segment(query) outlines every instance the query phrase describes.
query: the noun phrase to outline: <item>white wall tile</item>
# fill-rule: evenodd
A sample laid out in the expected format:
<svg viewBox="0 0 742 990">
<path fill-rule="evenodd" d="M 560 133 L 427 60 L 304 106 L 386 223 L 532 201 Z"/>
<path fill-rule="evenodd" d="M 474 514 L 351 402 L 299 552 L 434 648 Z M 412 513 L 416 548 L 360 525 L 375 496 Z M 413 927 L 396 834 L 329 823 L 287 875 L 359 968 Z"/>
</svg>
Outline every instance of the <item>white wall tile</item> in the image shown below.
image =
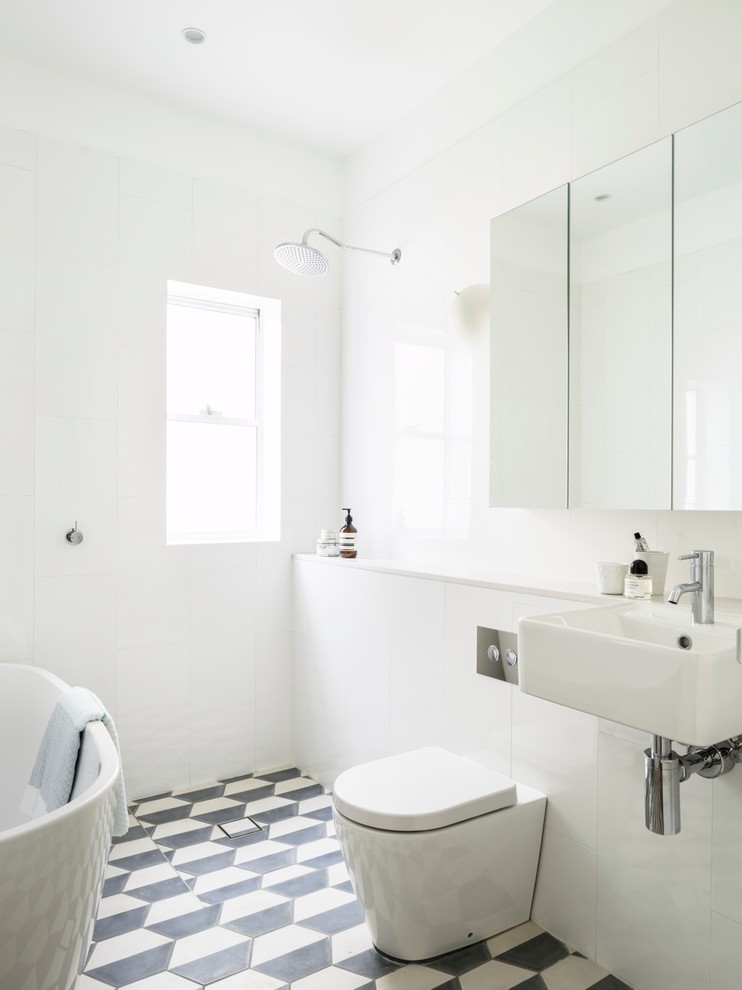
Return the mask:
<svg viewBox="0 0 742 990">
<path fill-rule="evenodd" d="M 89 149 L 40 138 L 38 144 L 37 171 L 37 250 L 43 254 L 110 266 L 118 263 L 118 211 L 119 171 L 117 159 Z"/>
<path fill-rule="evenodd" d="M 4 127 L 0 127 L 0 163 L 30 170 L 34 170 L 36 166 L 36 136 L 28 132 Z"/>
<path fill-rule="evenodd" d="M 512 774 L 515 779 L 544 792 L 547 796 L 546 824 L 549 828 L 595 851 L 597 843 L 598 726 L 597 718 L 514 690 L 512 723 Z"/>
<path fill-rule="evenodd" d="M 37 578 L 35 584 L 35 663 L 61 677 L 67 684 L 83 686 L 97 694 L 115 718 L 117 714 L 116 623 L 116 592 L 114 575 L 91 574 L 57 577 Z"/>
<path fill-rule="evenodd" d="M 180 644 L 119 650 L 117 659 L 118 679 L 118 702 L 117 725 L 121 745 L 127 797 L 132 800 L 190 784 L 190 720 L 189 715 L 190 683 L 188 675 L 189 653 L 187 644 Z"/>
<path fill-rule="evenodd" d="M 123 158 L 120 162 L 120 191 L 122 195 L 142 198 L 188 210 L 192 208 L 193 194 L 193 182 L 189 176 L 153 165 Z"/>
<path fill-rule="evenodd" d="M 390 670 L 390 747 L 396 751 L 404 751 L 430 744 L 431 740 L 438 738 L 450 712 L 450 708 L 446 703 L 442 681 L 443 666 L 444 616 L 446 586 L 442 583 L 397 577 L 394 581 L 391 608 Z"/>
<path fill-rule="evenodd" d="M 174 558 L 170 557 L 157 562 L 120 564 L 118 570 L 118 644 L 121 649 L 189 643 L 189 571 L 185 560 L 179 556 Z"/>
<path fill-rule="evenodd" d="M 180 207 L 130 196 L 121 196 L 119 295 L 119 339 L 121 344 L 164 351 L 165 344 L 167 280 L 192 281 L 192 211 Z"/>
<path fill-rule="evenodd" d="M 116 424 L 110 421 L 74 418 L 36 417 L 35 567 L 37 577 L 67 574 L 111 573 L 115 570 L 116 539 Z M 76 520 L 84 536 L 84 541 L 75 547 L 66 541 L 65 535 Z"/>
<path fill-rule="evenodd" d="M 0 496 L 0 510 L 6 526 L 6 540 L 3 555 L 3 564 L 0 568 L 0 661 L 30 660 L 33 656 L 33 613 L 34 591 L 33 564 L 33 500 L 31 496 L 22 497 Z"/>
<path fill-rule="evenodd" d="M 258 197 L 252 193 L 209 180 L 199 179 L 194 181 L 193 200 L 193 279 L 198 284 L 214 285 L 223 288 L 252 293 L 257 292 L 257 259 Z"/>
<path fill-rule="evenodd" d="M 166 437 L 165 428 L 165 354 L 147 348 L 119 347 L 118 402 L 119 419 L 118 442 L 118 493 L 122 496 L 144 496 L 164 498 Z"/>
<path fill-rule="evenodd" d="M 8 244 L 4 239 L 0 245 L 0 331 L 33 333 L 35 320 L 35 256 L 29 251 L 8 253 Z"/>
<path fill-rule="evenodd" d="M 738 101 L 742 92 L 742 74 L 736 42 L 742 29 L 742 11 L 736 0 L 716 0 L 711 5 L 700 0 L 683 0 L 659 15 L 660 112 L 660 125 L 662 133 L 672 132 Z"/>
<path fill-rule="evenodd" d="M 191 711 L 196 712 L 223 707 L 225 699 L 240 699 L 241 703 L 255 705 L 256 576 L 254 567 L 241 568 L 221 567 L 193 569 L 190 574 L 190 607 L 191 678 L 192 686 Z"/>
<path fill-rule="evenodd" d="M 598 961 L 621 979 L 650 990 L 665 990 L 668 984 L 683 990 L 707 986 L 711 888 L 711 790 L 706 779 L 692 778 L 681 786 L 681 833 L 673 838 L 651 834 L 644 826 L 643 775 L 643 756 L 641 748 L 617 736 L 603 733 L 600 738 L 599 772 L 598 877 Z"/>
<path fill-rule="evenodd" d="M 251 771 L 255 768 L 255 705 L 239 705 L 194 713 L 191 717 L 191 759 L 190 784 L 195 785 Z"/>
<path fill-rule="evenodd" d="M 0 473 L 0 495 L 20 496 L 34 494 L 34 466 L 33 459 L 34 425 L 33 415 L 34 373 L 33 337 L 29 334 L 0 331 L 0 462 L 2 466 Z"/>
<path fill-rule="evenodd" d="M 572 174 L 579 176 L 621 157 L 658 139 L 660 135 L 659 124 L 658 72 L 654 69 L 574 113 L 572 120 Z"/>
<path fill-rule="evenodd" d="M 742 854 L 735 836 L 735 826 L 742 803 L 742 780 L 738 779 L 736 774 L 730 774 L 712 783 L 713 794 L 712 909 L 742 925 L 742 904 L 739 897 L 740 883 L 742 879 Z"/>
<path fill-rule="evenodd" d="M 545 827 L 531 917 L 536 923 L 589 958 L 595 958 L 596 932 L 596 897 L 595 893 L 596 861 L 595 852 L 549 828 Z"/>
<path fill-rule="evenodd" d="M 2 237 L 2 253 L 16 253 L 24 257 L 36 250 L 36 233 L 35 229 L 36 211 L 35 202 L 36 178 L 33 173 L 23 169 L 2 165 L 0 169 L 0 228 L 3 232 Z"/>
<path fill-rule="evenodd" d="M 291 694 L 292 659 L 293 637 L 289 631 L 257 635 L 256 649 L 255 770 L 263 770 L 281 766 L 292 762 L 292 717 Z"/>
<path fill-rule="evenodd" d="M 736 990 L 739 983 L 739 974 L 742 967 L 742 926 L 720 914 L 712 913 L 711 920 L 711 949 L 710 990 Z"/>
<path fill-rule="evenodd" d="M 658 64 L 658 21 L 653 17 L 637 30 L 627 35 L 595 56 L 576 67 L 571 74 L 572 109 L 575 114 L 657 68 Z"/>
<path fill-rule="evenodd" d="M 115 420 L 117 413 L 117 280 L 115 269 L 87 263 L 41 256 L 37 268 L 36 346 L 36 412 L 42 416 L 70 416 Z"/>
<path fill-rule="evenodd" d="M 292 614 L 292 562 L 287 547 L 281 543 L 262 543 L 256 547 L 256 562 L 257 574 L 255 590 L 256 626 L 257 632 L 263 634 L 272 634 L 290 631 L 293 625 Z"/>
<path fill-rule="evenodd" d="M 566 77 L 550 85 L 502 116 L 502 124 L 502 178 L 503 208 L 508 209 L 559 185 L 570 178 L 570 135 L 569 121 L 571 109 L 569 79 Z M 550 150 L 544 155 L 544 147 Z"/>
</svg>

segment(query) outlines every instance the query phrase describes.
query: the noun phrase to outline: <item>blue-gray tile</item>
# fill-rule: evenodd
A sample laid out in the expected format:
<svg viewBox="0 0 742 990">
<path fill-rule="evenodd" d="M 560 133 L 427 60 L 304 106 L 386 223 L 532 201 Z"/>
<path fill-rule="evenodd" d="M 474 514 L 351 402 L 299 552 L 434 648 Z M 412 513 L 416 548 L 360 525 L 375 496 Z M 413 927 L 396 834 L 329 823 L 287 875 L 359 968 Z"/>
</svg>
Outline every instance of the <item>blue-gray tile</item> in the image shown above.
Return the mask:
<svg viewBox="0 0 742 990">
<path fill-rule="evenodd" d="M 500 954 L 496 958 L 506 963 L 535 971 L 540 971 L 567 957 L 570 953 L 563 943 L 547 933 L 543 933 Z"/>
<path fill-rule="evenodd" d="M 492 956 L 485 942 L 480 942 L 435 959 L 431 964 L 434 968 L 455 976 L 460 976 L 479 966 L 483 965 L 491 960 Z"/>
<path fill-rule="evenodd" d="M 223 822 L 234 821 L 245 817 L 245 808 L 244 804 L 238 804 L 240 805 L 225 807 L 193 816 L 193 820 L 208 823 L 212 825 L 217 825 Z"/>
<path fill-rule="evenodd" d="M 177 870 L 190 875 L 200 876 L 228 868 L 232 865 L 236 854 L 234 850 L 226 850 L 222 853 L 218 853 L 214 855 L 203 857 L 194 861 L 183 863 L 178 863 Z"/>
<path fill-rule="evenodd" d="M 221 908 L 221 904 L 216 904 L 147 926 L 148 929 L 173 939 L 182 938 L 213 927 L 218 924 Z"/>
<path fill-rule="evenodd" d="M 249 817 L 259 824 L 264 826 L 293 817 L 298 816 L 298 805 L 293 803 L 262 811 L 256 812 L 250 812 Z"/>
<path fill-rule="evenodd" d="M 115 861 L 114 865 L 118 868 L 132 872 L 150 867 L 163 865 L 164 859 L 163 853 L 159 849 L 155 849 L 129 856 L 125 856 Z"/>
<path fill-rule="evenodd" d="M 102 896 L 107 897 L 121 893 L 129 879 L 129 873 L 113 876 L 106 879 L 103 885 Z"/>
<path fill-rule="evenodd" d="M 625 983 L 613 975 L 608 975 L 587 989 L 590 990 L 631 990 L 631 988 Z"/>
<path fill-rule="evenodd" d="M 231 921 L 221 926 L 247 936 L 256 937 L 292 924 L 293 916 L 293 905 L 291 901 L 285 902 L 287 903 L 275 905 L 262 911 Z"/>
<path fill-rule="evenodd" d="M 270 781 L 275 783 L 294 778 L 300 778 L 303 776 L 300 770 L 294 767 L 282 770 L 264 773 L 262 773 L 257 777 L 255 779 Z"/>
<path fill-rule="evenodd" d="M 238 896 L 252 892 L 261 887 L 261 876 L 249 878 L 242 882 L 231 884 L 221 888 L 204 892 L 198 895 L 200 900 L 213 904 L 220 903 Z"/>
<path fill-rule="evenodd" d="M 160 838 L 155 838 L 156 843 L 160 846 L 175 850 L 202 843 L 202 842 L 209 841 L 214 827 L 210 825 L 204 825 L 204 827 L 190 830 Z"/>
<path fill-rule="evenodd" d="M 516 985 L 512 990 L 548 990 L 547 984 L 544 981 L 540 974 L 538 973 L 528 978 L 523 982 Z"/>
<path fill-rule="evenodd" d="M 93 933 L 93 941 L 100 941 L 144 927 L 145 922 L 151 906 L 150 904 L 146 904 L 141 907 L 136 908 L 96 920 Z"/>
<path fill-rule="evenodd" d="M 285 791 L 280 794 L 280 797 L 291 800 L 302 801 L 314 797 L 323 795 L 327 792 L 320 784 L 314 783 L 308 786 L 298 787 L 294 790 Z M 308 778 L 302 778 L 305 780 Z"/>
<path fill-rule="evenodd" d="M 184 793 L 177 794 L 177 799 L 193 803 L 223 797 L 225 789 L 225 784 L 220 783 Z"/>
<path fill-rule="evenodd" d="M 192 810 L 192 805 L 186 804 L 171 808 L 138 816 L 140 820 L 148 824 L 156 825 L 169 823 L 189 818 Z"/>
<path fill-rule="evenodd" d="M 167 970 L 168 963 L 173 950 L 174 943 L 170 942 L 143 952 L 85 972 L 92 978 L 107 983 L 113 987 L 121 987 L 141 980 Z"/>
<path fill-rule="evenodd" d="M 343 857 L 342 853 L 339 849 L 335 851 L 327 853 L 315 858 L 303 861 L 302 865 L 317 869 L 324 868 L 343 862 Z"/>
<path fill-rule="evenodd" d="M 274 853 L 267 856 L 249 860 L 243 863 L 237 865 L 241 868 L 251 872 L 264 874 L 270 872 L 296 864 L 296 848 L 291 848 L 282 852 Z"/>
<path fill-rule="evenodd" d="M 240 801 L 249 804 L 274 796 L 275 784 L 267 783 L 263 786 L 233 793 L 229 795 L 230 800 Z"/>
<path fill-rule="evenodd" d="M 405 964 L 392 962 L 383 957 L 374 949 L 369 949 L 348 958 L 334 963 L 337 967 L 374 979 L 399 970 Z"/>
<path fill-rule="evenodd" d="M 276 884 L 271 884 L 267 889 L 271 892 L 286 897 L 294 898 L 318 891 L 328 885 L 328 879 L 326 870 L 316 870 Z"/>
<path fill-rule="evenodd" d="M 213 954 L 173 968 L 171 972 L 200 984 L 209 984 L 221 979 L 231 976 L 248 968 L 251 948 L 251 942 L 243 945 L 237 945 Z"/>
<path fill-rule="evenodd" d="M 296 924 L 330 935 L 361 924 L 364 920 L 363 910 L 357 901 L 353 901 L 303 920 Z"/>
<path fill-rule="evenodd" d="M 174 897 L 184 893 L 188 893 L 190 889 L 180 877 L 173 877 L 166 880 L 150 884 L 134 889 L 125 891 L 133 897 L 152 902 L 161 900 L 167 898 Z"/>
<path fill-rule="evenodd" d="M 319 824 L 290 833 L 272 836 L 275 840 L 285 844 L 297 846 L 328 837 L 325 824 Z"/>
<path fill-rule="evenodd" d="M 329 967 L 332 963 L 331 954 L 331 945 L 329 939 L 324 939 L 292 951 L 255 967 L 259 971 L 289 983 L 299 980 L 322 969 Z"/>
</svg>

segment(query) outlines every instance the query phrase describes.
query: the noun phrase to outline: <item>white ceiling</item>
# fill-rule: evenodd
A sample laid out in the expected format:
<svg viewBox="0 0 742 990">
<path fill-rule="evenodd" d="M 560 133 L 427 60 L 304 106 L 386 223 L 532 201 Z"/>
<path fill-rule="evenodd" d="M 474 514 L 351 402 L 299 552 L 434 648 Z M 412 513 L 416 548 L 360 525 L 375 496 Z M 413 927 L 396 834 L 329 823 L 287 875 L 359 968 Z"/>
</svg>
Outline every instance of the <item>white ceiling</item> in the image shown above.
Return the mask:
<svg viewBox="0 0 742 990">
<path fill-rule="evenodd" d="M 516 31 L 556 0 L 117 0 L 0 0 L 1 45 L 7 49 L 105 82 L 118 84 L 186 106 L 224 116 L 333 155 L 346 156 L 369 142 Z M 197 26 L 208 34 L 204 45 L 190 45 L 181 38 L 181 28 Z"/>
</svg>

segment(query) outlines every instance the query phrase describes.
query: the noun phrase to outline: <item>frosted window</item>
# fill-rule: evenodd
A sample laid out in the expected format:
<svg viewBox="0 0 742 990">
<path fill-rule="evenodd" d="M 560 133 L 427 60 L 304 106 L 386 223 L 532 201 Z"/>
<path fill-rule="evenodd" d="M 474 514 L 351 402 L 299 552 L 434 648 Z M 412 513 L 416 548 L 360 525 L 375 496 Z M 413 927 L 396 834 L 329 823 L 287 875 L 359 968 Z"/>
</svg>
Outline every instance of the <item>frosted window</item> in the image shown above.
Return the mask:
<svg viewBox="0 0 742 990">
<path fill-rule="evenodd" d="M 280 302 L 276 300 L 170 281 L 168 285 L 167 324 L 167 502 L 167 543 L 172 544 L 280 540 Z"/>
<path fill-rule="evenodd" d="M 254 419 L 256 412 L 256 359 L 257 321 L 254 315 L 245 313 L 221 312 L 206 308 L 175 304 L 168 306 L 168 413 L 197 415 L 209 408 L 229 418 Z"/>
<path fill-rule="evenodd" d="M 256 475 L 257 432 L 255 428 L 170 421 L 167 428 L 167 466 L 168 474 L 167 497 L 168 527 L 172 533 L 203 538 L 214 529 L 214 523 L 218 520 L 220 531 L 233 537 L 257 529 Z"/>
</svg>

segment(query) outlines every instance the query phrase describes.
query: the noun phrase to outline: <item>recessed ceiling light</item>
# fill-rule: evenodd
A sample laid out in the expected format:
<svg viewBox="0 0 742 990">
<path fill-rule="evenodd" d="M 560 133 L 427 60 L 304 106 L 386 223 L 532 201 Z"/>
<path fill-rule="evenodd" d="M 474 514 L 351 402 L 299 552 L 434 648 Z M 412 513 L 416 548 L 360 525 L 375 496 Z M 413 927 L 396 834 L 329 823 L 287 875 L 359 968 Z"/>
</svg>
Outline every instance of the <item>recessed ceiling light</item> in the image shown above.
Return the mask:
<svg viewBox="0 0 742 990">
<path fill-rule="evenodd" d="M 602 193 L 595 196 L 594 198 L 596 202 L 604 202 L 611 199 L 611 194 L 607 193 Z"/>
<path fill-rule="evenodd" d="M 187 27 L 181 30 L 181 34 L 186 41 L 194 45 L 202 44 L 206 38 L 205 32 L 199 28 L 195 27 Z"/>
</svg>

